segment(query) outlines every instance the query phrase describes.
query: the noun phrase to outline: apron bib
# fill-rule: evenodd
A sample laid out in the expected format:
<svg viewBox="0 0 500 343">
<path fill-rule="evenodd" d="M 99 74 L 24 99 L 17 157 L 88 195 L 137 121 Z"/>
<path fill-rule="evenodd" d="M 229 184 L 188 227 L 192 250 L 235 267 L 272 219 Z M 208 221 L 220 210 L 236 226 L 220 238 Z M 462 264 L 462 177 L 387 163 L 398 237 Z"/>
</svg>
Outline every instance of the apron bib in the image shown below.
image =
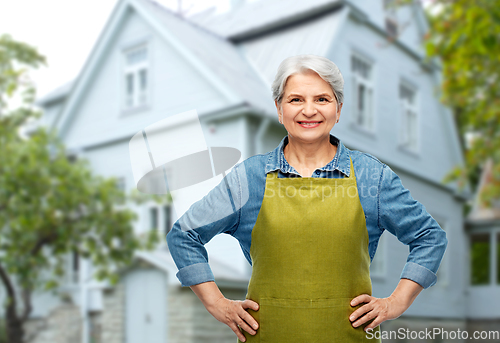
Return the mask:
<svg viewBox="0 0 500 343">
<path fill-rule="evenodd" d="M 353 165 L 351 160 L 351 176 L 347 178 L 315 178 L 311 177 L 279 178 L 278 171 L 267 173 L 264 198 L 252 234 L 250 254 L 252 261 L 252 273 L 245 298 L 259 303 L 259 311 L 247 310 L 260 325 L 255 336 L 241 329 L 248 343 L 280 343 L 284 342 L 311 343 L 337 343 L 380 342 L 380 339 L 367 339 L 364 329 L 373 319 L 354 329 L 348 316 L 363 304 L 352 307 L 349 301 L 364 293 L 371 295 L 370 260 L 368 249 L 369 240 L 364 213 L 359 198 Z M 381 330 L 379 325 L 371 333 Z"/>
</svg>

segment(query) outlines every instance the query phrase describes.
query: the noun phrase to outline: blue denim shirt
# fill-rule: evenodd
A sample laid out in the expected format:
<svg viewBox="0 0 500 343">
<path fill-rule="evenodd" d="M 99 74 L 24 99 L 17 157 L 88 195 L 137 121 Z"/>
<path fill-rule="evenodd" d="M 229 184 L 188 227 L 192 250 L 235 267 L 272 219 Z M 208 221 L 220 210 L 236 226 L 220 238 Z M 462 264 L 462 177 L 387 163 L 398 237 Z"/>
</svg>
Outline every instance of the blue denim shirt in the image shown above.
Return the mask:
<svg viewBox="0 0 500 343">
<path fill-rule="evenodd" d="M 267 173 L 279 169 L 278 177 L 302 177 L 285 159 L 283 149 L 288 142 L 288 136 L 285 136 L 277 147 L 268 153 L 252 156 L 235 165 L 222 181 L 205 196 L 189 208 L 175 223 L 166 237 L 169 249 L 179 271 L 176 275 L 182 286 L 189 286 L 208 281 L 216 281 L 208 263 L 208 255 L 204 245 L 217 234 L 223 233 L 231 235 L 237 239 L 248 262 L 252 264 L 250 255 L 251 235 L 263 200 Z M 369 258 L 373 260 L 380 237 L 385 229 L 395 236 L 403 243 L 409 246 L 410 252 L 400 277 L 410 279 L 427 288 L 435 284 L 437 280 L 436 273 L 443 257 L 448 241 L 445 232 L 420 202 L 416 201 L 402 184 L 401 180 L 389 167 L 370 154 L 346 148 L 338 138 L 330 134 L 330 142 L 338 147 L 333 159 L 323 167 L 315 170 L 312 177 L 342 178 L 350 175 L 350 157 L 354 167 L 360 201 L 365 214 L 366 224 L 369 237 Z"/>
</svg>

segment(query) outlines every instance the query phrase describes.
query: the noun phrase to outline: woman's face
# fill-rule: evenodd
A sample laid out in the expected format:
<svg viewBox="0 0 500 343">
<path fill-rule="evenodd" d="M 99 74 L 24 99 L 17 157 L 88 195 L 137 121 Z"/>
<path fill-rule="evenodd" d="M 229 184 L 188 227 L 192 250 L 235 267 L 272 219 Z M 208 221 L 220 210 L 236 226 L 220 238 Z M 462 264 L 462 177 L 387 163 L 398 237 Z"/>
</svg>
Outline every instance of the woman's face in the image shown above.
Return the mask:
<svg viewBox="0 0 500 343">
<path fill-rule="evenodd" d="M 319 76 L 316 72 L 308 70 L 303 74 L 296 74 L 289 77 L 286 83 L 282 103 L 282 113 L 276 101 L 275 102 L 281 121 L 290 136 L 300 142 L 312 142 L 329 137 L 331 130 L 339 118 L 342 105 L 341 103 L 337 112 L 337 102 L 330 85 Z M 312 122 L 312 124 L 307 124 L 303 122 Z"/>
</svg>

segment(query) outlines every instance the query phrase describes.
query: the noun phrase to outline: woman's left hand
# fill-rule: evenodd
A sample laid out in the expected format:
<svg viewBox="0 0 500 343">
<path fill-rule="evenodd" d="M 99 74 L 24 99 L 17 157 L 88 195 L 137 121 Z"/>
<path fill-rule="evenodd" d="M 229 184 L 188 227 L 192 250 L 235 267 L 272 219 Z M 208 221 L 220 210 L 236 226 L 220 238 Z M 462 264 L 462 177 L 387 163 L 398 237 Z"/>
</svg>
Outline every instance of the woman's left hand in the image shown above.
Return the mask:
<svg viewBox="0 0 500 343">
<path fill-rule="evenodd" d="M 383 322 L 389 320 L 397 318 L 406 311 L 410 304 L 407 304 L 397 298 L 390 296 L 386 298 L 377 298 L 367 294 L 363 294 L 358 296 L 351 301 L 351 306 L 355 306 L 362 303 L 367 303 L 354 311 L 350 316 L 349 319 L 354 327 L 358 327 L 374 318 L 373 322 L 365 327 L 365 331 L 373 329 Z M 364 314 L 365 314 L 362 318 L 358 318 Z"/>
</svg>

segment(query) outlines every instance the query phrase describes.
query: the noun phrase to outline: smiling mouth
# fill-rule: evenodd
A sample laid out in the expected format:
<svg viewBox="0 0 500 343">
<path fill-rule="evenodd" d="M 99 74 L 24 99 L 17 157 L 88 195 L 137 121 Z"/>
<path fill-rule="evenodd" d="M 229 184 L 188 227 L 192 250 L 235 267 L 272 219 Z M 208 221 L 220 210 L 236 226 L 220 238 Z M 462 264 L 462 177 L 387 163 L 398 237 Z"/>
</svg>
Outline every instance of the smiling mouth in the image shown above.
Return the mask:
<svg viewBox="0 0 500 343">
<path fill-rule="evenodd" d="M 307 122 L 303 122 L 299 121 L 298 123 L 301 125 L 308 126 L 314 126 L 319 124 L 323 121 Z"/>
</svg>

